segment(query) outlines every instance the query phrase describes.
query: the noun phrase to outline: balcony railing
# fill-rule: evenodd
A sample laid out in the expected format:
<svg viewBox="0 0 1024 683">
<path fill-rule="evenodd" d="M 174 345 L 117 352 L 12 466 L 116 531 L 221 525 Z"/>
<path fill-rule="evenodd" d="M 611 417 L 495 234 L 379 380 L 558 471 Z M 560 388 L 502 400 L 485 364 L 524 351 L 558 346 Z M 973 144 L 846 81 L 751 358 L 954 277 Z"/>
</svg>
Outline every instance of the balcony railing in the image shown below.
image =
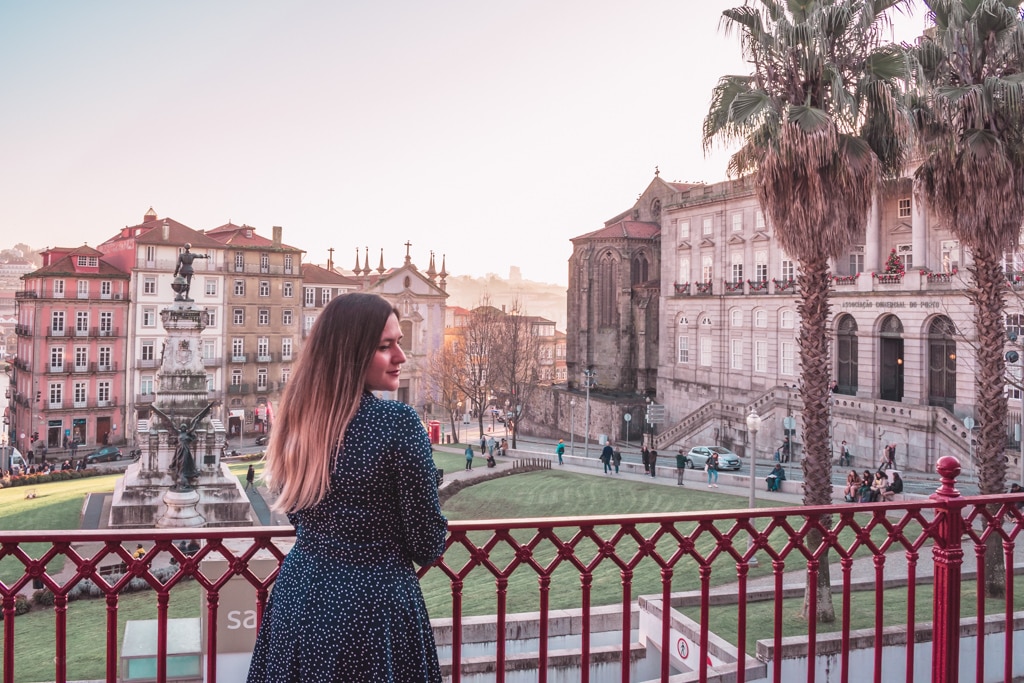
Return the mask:
<svg viewBox="0 0 1024 683">
<path fill-rule="evenodd" d="M 503 683 L 507 671 L 529 672 L 535 681 L 547 682 L 550 668 L 575 671 L 579 681 L 684 680 L 901 681 L 1016 680 L 1024 671 L 1024 662 L 1015 650 L 1024 622 L 1013 610 L 1015 583 L 1013 559 L 1024 524 L 1024 494 L 962 498 L 955 488 L 959 465 L 953 458 L 939 460 L 942 485 L 930 499 L 886 503 L 680 513 L 452 522 L 443 558 L 418 573 L 432 613 L 443 674 L 455 683 L 482 671 Z M 53 668 L 46 680 L 118 678 L 119 599 L 131 584 L 149 590 L 156 617 L 152 643 L 156 680 L 167 680 L 169 606 L 179 605 L 187 586 L 198 582 L 204 605 L 193 609 L 211 651 L 222 655 L 230 638 L 213 638 L 240 614 L 251 614 L 250 638 L 258 627 L 280 562 L 295 533 L 289 526 L 185 530 L 127 530 L 2 532 L 3 681 L 20 681 L 18 649 L 52 642 Z M 52 595 L 52 632 L 18 629 L 17 598 L 36 580 Z M 822 561 L 829 563 L 837 623 L 828 627 L 813 617 L 794 623 L 804 594 L 815 604 Z M 985 601 L 985 540 L 993 539 L 1010 566 L 995 573 L 1008 585 L 1006 601 Z M 81 662 L 68 662 L 69 623 L 75 622 L 77 640 L 96 634 L 92 649 L 104 653 L 104 671 L 85 670 Z M 103 611 L 68 610 L 86 580 L 103 603 Z M 239 660 L 201 659 L 206 681 L 216 683 L 220 672 L 234 672 Z M 203 545 L 195 555 L 184 554 L 175 544 L 193 538 Z M 132 559 L 131 550 L 138 541 L 149 549 L 143 559 Z M 614 604 L 595 604 L 611 584 Z"/>
</svg>

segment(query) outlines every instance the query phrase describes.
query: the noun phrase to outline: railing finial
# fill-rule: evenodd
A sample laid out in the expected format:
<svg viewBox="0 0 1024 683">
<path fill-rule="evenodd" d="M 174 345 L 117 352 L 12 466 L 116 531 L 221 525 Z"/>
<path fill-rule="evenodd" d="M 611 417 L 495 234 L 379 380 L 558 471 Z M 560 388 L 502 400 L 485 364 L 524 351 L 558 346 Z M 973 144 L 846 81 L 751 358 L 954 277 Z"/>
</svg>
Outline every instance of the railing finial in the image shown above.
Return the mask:
<svg viewBox="0 0 1024 683">
<path fill-rule="evenodd" d="M 934 500 L 948 500 L 961 497 L 960 493 L 955 487 L 957 477 L 961 472 L 961 466 L 959 461 L 956 457 L 947 455 L 939 458 L 936 462 L 936 470 L 940 477 L 940 485 L 936 492 L 929 497 Z"/>
</svg>

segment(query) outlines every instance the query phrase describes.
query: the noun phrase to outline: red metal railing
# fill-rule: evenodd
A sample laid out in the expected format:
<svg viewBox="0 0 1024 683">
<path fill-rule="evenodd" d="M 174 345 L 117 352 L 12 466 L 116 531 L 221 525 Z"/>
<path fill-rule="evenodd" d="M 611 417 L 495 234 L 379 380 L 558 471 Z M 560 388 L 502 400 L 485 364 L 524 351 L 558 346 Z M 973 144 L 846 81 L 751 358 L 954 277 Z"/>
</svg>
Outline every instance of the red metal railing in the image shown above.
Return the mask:
<svg viewBox="0 0 1024 683">
<path fill-rule="evenodd" d="M 973 584 L 977 588 L 975 652 L 983 653 L 987 631 L 1005 631 L 1000 673 L 990 672 L 989 680 L 1013 679 L 1014 589 L 1013 562 L 1016 538 L 1024 527 L 1020 508 L 1024 495 L 962 498 L 953 487 L 960 467 L 953 458 L 942 458 L 939 465 L 943 483 L 931 500 L 871 504 L 693 513 L 452 522 L 445 555 L 436 565 L 419 571 L 426 591 L 451 590 L 451 681 L 463 680 L 465 619 L 481 612 L 480 595 L 491 594 L 483 611 L 495 619 L 493 678 L 502 683 L 509 665 L 508 638 L 511 611 L 538 612 L 537 679 L 544 683 L 552 660 L 549 626 L 555 612 L 571 603 L 580 615 L 578 659 L 580 681 L 592 680 L 594 588 L 618 582 L 621 617 L 614 651 L 600 656 L 622 663 L 613 677 L 629 682 L 637 595 L 646 595 L 645 604 L 660 615 L 660 632 L 651 634 L 661 682 L 673 675 L 672 616 L 686 605 L 685 591 L 692 590 L 699 614 L 694 642 L 699 681 L 723 672 L 741 683 L 753 679 L 814 681 L 823 675 L 819 658 L 831 655 L 837 662 L 842 683 L 871 676 L 874 681 L 923 680 L 950 682 L 960 679 L 961 593 Z M 118 680 L 118 600 L 133 577 L 146 581 L 154 592 L 157 615 L 157 680 L 167 680 L 167 613 L 174 592 L 188 576 L 197 581 L 206 597 L 207 651 L 217 652 L 217 628 L 220 592 L 232 577 L 241 577 L 255 588 L 257 620 L 265 605 L 277 569 L 260 576 L 252 567 L 257 553 L 267 553 L 279 564 L 294 534 L 290 527 L 205 529 L 193 531 L 152 530 L 49 532 L 0 532 L 0 571 L 9 577 L 12 562 L 25 568 L 15 580 L 0 584 L 3 614 L 3 681 L 25 680 L 15 670 L 15 649 L 26 635 L 16 637 L 16 596 L 36 581 L 53 592 L 55 681 L 67 681 L 68 593 L 86 578 L 98 585 L 105 599 L 105 645 L 107 682 Z M 811 610 L 806 621 L 806 652 L 800 657 L 786 656 L 792 641 L 784 641 L 784 628 L 794 616 L 782 608 L 788 585 L 807 577 L 807 600 L 814 605 L 824 566 L 832 567 L 831 584 L 839 609 L 838 640 L 831 640 Z M 873 632 L 869 640 L 872 667 L 853 669 L 851 658 L 865 655 L 851 646 L 851 613 L 856 573 L 866 577 L 874 595 Z M 889 578 L 906 563 L 905 657 L 899 669 L 882 656 L 892 634 L 885 624 L 885 607 L 894 600 Z M 735 594 L 736 657 L 712 666 L 712 607 L 723 600 L 722 594 Z M 916 653 L 929 639 L 915 636 L 918 584 L 926 581 L 928 568 L 934 572 L 932 671 L 915 670 Z M 992 541 L 1002 547 L 1006 595 L 1002 612 L 987 616 L 984 596 L 985 548 Z M 759 633 L 758 655 L 747 650 L 750 610 L 759 591 L 768 593 L 773 604 L 771 633 Z M 220 576 L 205 576 L 200 563 L 215 558 L 225 559 L 227 568 Z M 974 548 L 976 579 L 962 573 L 964 545 Z M 201 540 L 202 548 L 190 557 L 175 544 L 182 539 Z M 973 661 L 976 681 L 985 681 L 986 657 L 982 653 Z M 217 657 L 205 658 L 206 681 L 217 681 Z M 142 559 L 132 559 L 130 548 L 139 542 L 152 546 Z M 155 568 L 173 558 L 177 569 L 160 579 Z M 110 565 L 123 563 L 127 573 L 116 578 L 103 575 Z M 33 558 L 24 546 L 41 542 L 45 550 Z M 931 549 L 932 564 L 920 563 L 922 550 Z M 524 593 L 532 608 L 522 609 Z"/>
</svg>

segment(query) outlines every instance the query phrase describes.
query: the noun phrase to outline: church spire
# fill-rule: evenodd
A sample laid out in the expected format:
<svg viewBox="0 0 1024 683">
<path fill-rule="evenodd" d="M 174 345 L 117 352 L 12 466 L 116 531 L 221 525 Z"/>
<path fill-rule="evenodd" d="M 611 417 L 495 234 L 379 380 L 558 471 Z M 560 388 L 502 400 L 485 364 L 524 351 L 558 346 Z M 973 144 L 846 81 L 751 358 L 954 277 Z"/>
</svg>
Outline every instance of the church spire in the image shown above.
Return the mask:
<svg viewBox="0 0 1024 683">
<path fill-rule="evenodd" d="M 429 265 L 426 274 L 433 282 L 436 278 L 437 272 L 435 268 L 435 259 L 434 252 L 431 250 L 430 255 Z"/>
<path fill-rule="evenodd" d="M 368 256 L 369 250 L 368 245 L 365 250 L 364 259 L 364 265 L 362 273 L 364 276 L 368 276 L 371 271 L 368 264 Z"/>
<path fill-rule="evenodd" d="M 353 270 L 355 275 L 358 276 L 361 272 L 359 260 L 359 250 L 356 246 L 356 252 L 355 265 Z"/>
<path fill-rule="evenodd" d="M 446 258 L 444 254 L 442 256 L 442 263 L 441 270 L 439 274 L 439 285 L 442 291 L 446 291 L 446 279 L 448 275 L 446 271 L 446 264 L 445 266 Z"/>
<path fill-rule="evenodd" d="M 379 274 L 383 274 L 386 270 L 384 264 L 383 252 L 383 248 L 381 248 L 380 253 L 380 259 L 377 271 Z"/>
</svg>

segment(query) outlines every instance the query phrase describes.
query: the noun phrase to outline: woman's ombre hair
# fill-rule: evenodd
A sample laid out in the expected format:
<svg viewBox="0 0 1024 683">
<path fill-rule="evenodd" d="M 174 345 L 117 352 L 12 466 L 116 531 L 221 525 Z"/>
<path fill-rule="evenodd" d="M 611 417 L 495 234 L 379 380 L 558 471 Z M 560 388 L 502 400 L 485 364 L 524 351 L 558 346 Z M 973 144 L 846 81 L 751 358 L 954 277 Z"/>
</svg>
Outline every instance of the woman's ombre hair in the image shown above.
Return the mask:
<svg viewBox="0 0 1024 683">
<path fill-rule="evenodd" d="M 300 354 L 276 414 L 267 450 L 263 479 L 277 498 L 271 507 L 280 512 L 293 512 L 317 505 L 328 493 L 331 471 L 342 446 L 345 432 L 359 407 L 364 388 L 365 375 L 377 350 L 388 318 L 392 315 L 400 317 L 397 310 L 383 298 L 374 294 L 350 293 L 338 297 L 329 302 L 318 317 Z"/>
</svg>

